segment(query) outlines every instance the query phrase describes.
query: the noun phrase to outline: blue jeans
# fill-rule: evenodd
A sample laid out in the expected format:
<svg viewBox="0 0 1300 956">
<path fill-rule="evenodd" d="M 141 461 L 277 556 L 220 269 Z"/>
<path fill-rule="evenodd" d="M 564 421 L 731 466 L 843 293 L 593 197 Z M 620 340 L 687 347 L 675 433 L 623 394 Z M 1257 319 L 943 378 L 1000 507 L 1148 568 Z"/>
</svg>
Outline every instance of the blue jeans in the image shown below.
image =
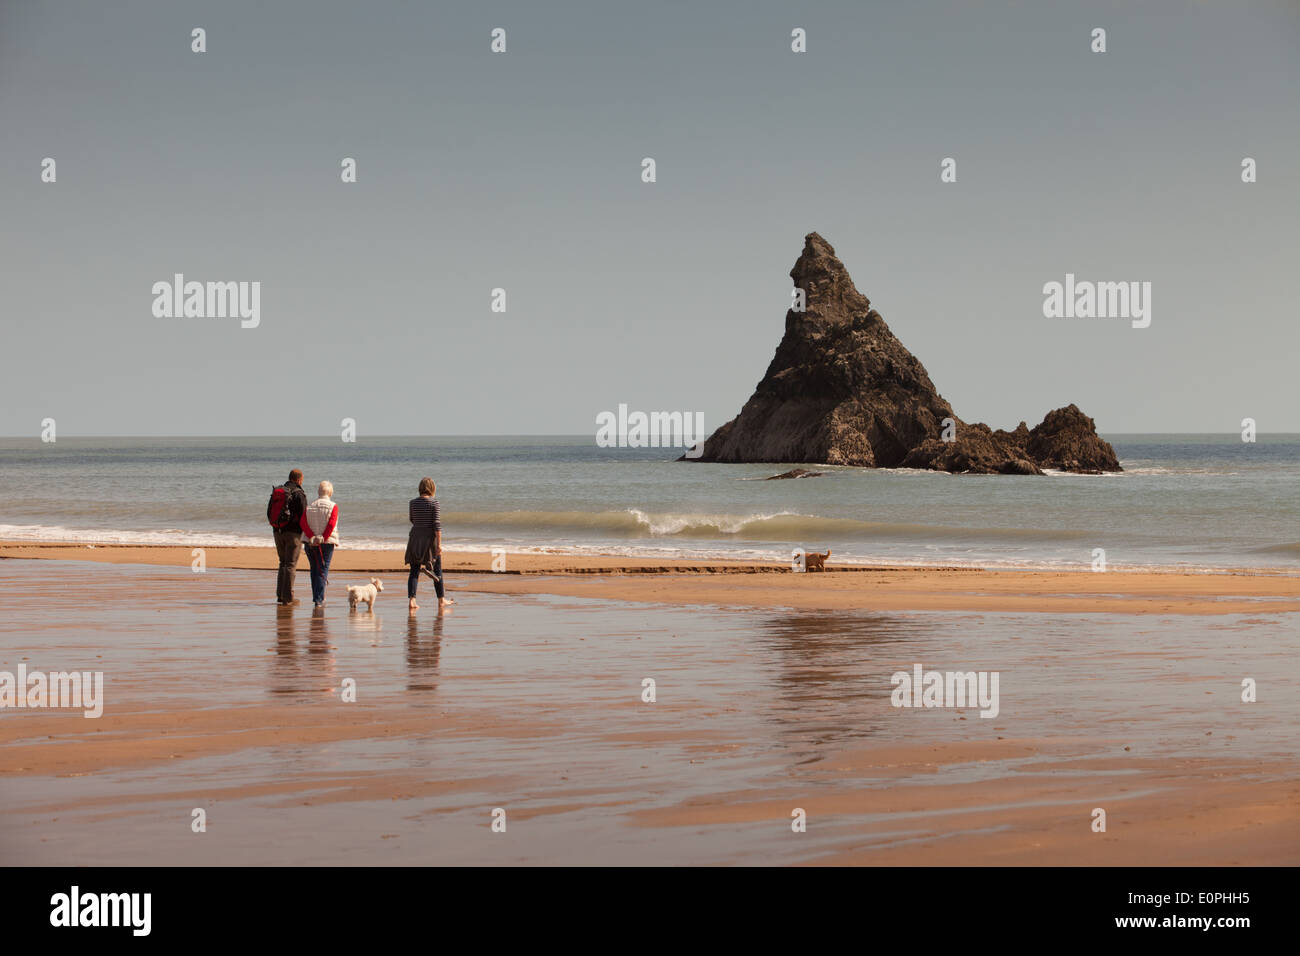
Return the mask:
<svg viewBox="0 0 1300 956">
<path fill-rule="evenodd" d="M 306 549 L 310 567 L 310 574 L 313 602 L 320 603 L 324 601 L 330 563 L 335 545 L 326 543 L 319 546 L 306 545 Z"/>
</svg>

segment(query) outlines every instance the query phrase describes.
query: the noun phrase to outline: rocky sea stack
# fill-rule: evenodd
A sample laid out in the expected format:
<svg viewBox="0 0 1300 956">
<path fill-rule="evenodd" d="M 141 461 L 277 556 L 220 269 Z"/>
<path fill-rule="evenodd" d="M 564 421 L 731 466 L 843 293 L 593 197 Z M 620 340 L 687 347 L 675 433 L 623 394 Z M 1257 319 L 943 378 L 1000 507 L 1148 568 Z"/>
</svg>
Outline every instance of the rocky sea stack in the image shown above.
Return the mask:
<svg viewBox="0 0 1300 956">
<path fill-rule="evenodd" d="M 1121 470 L 1112 446 L 1097 435 L 1094 421 L 1072 404 L 1051 412 L 1032 430 L 1023 422 L 1011 432 L 963 422 L 935 388 L 922 364 L 905 348 L 855 285 L 829 243 L 815 232 L 806 236 L 804 250 L 790 273 L 796 287 L 805 292 L 805 310 L 787 312 L 785 332 L 764 377 L 737 417 L 716 430 L 705 442 L 702 456 L 689 460 L 713 462 L 790 462 L 882 467 L 908 467 L 983 474 L 1041 474 L 1043 468 L 1092 473 Z"/>
</svg>

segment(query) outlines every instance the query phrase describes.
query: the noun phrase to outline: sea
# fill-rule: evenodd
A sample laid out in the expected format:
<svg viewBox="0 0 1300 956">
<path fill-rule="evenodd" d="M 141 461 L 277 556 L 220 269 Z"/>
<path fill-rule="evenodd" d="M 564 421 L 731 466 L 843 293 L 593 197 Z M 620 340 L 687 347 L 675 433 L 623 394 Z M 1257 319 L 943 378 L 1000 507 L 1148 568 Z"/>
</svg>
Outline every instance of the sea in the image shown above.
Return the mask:
<svg viewBox="0 0 1300 956">
<path fill-rule="evenodd" d="M 1212 571 L 1235 568 L 1300 572 L 1300 434 L 1260 434 L 1253 443 L 1231 434 L 1109 434 L 1125 471 L 1112 475 L 978 476 L 911 470 L 821 466 L 817 477 L 767 481 L 797 463 L 735 465 L 676 461 L 680 449 L 597 447 L 592 436 L 367 437 L 346 443 L 335 437 L 177 438 L 0 438 L 0 540 L 200 546 L 271 545 L 265 512 L 270 491 L 294 466 L 304 470 L 309 499 L 322 478 L 334 483 L 342 548 L 399 548 L 407 538 L 407 503 L 424 475 L 436 480 L 448 551 L 593 553 L 670 558 L 724 558 L 790 562 L 796 550 L 832 550 L 833 560 L 890 565 L 1092 570 L 1104 558 L 1106 570 L 1173 568 Z"/>
</svg>

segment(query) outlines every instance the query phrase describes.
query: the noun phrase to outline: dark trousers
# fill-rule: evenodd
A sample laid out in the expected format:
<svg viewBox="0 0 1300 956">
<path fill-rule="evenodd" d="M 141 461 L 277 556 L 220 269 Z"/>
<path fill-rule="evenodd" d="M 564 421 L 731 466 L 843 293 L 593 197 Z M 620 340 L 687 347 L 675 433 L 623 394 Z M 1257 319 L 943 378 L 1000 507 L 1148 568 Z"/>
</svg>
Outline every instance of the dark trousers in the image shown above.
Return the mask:
<svg viewBox="0 0 1300 956">
<path fill-rule="evenodd" d="M 415 598 L 416 596 L 421 566 L 413 563 L 409 566 L 408 583 L 408 598 Z M 444 597 L 444 587 L 442 581 L 442 572 L 441 557 L 437 556 L 434 562 L 433 571 L 435 576 L 434 585 L 437 596 L 440 600 Z"/>
<path fill-rule="evenodd" d="M 277 600 L 283 603 L 291 602 L 293 598 L 293 590 L 296 567 L 302 548 L 301 532 L 289 530 L 278 530 L 273 532 L 279 559 L 279 566 L 277 582 Z"/>
<path fill-rule="evenodd" d="M 318 605 L 324 601 L 325 591 L 328 581 L 328 573 L 335 545 L 327 543 L 319 546 L 306 545 L 306 550 L 310 568 L 310 576 L 313 602 Z"/>
</svg>

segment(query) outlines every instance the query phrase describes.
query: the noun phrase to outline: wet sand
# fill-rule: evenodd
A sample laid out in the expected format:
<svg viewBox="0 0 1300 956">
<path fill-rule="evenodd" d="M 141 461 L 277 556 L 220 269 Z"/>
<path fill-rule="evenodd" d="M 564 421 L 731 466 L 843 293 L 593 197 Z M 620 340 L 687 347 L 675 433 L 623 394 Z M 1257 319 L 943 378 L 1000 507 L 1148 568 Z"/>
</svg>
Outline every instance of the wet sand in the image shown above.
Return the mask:
<svg viewBox="0 0 1300 956">
<path fill-rule="evenodd" d="M 681 601 L 697 574 L 447 575 L 459 603 L 444 615 L 427 606 L 409 616 L 401 576 L 388 574 L 375 613 L 347 611 L 343 588 L 359 576 L 340 562 L 325 609 L 274 607 L 268 571 L 224 570 L 209 551 L 207 572 L 162 565 L 0 560 L 0 586 L 11 599 L 0 627 L 0 670 L 103 670 L 105 715 L 30 709 L 0 711 L 0 863 L 71 864 L 1121 864 L 1295 864 L 1300 858 L 1300 795 L 1295 748 L 1300 682 L 1296 618 L 1273 607 L 1295 601 L 1289 578 L 1214 575 L 1196 600 L 1214 613 L 1160 609 L 1178 590 L 1134 592 L 1113 584 L 1127 575 L 1071 575 L 1070 600 L 1030 613 L 977 602 L 992 586 L 951 584 L 951 595 L 979 605 L 965 611 L 798 606 L 797 600 L 849 600 L 854 592 L 824 592 L 857 572 L 778 579 L 774 573 L 726 574 L 726 585 L 756 583 L 724 601 L 703 600 L 720 574 L 699 573 L 700 589 Z M 890 706 L 890 675 L 918 663 L 939 670 L 999 670 L 1000 714 L 988 720 L 972 708 L 901 709 Z M 605 585 L 603 598 L 539 592 Z M 1259 680 L 1259 702 L 1240 701 L 1242 678 Z M 807 811 L 807 833 L 791 832 L 793 809 Z M 193 809 L 207 811 L 207 833 L 191 831 Z M 1107 810 L 1107 832 L 1091 831 L 1095 807 Z M 491 831 L 493 808 L 506 811 L 506 833 Z M 643 679 L 656 680 L 656 702 L 642 701 Z M 356 681 L 356 703 L 342 701 L 344 679 Z M 1088 588 L 1093 578 L 1110 582 L 1112 598 Z M 614 595 L 648 582 L 631 602 Z M 540 593 L 494 593 L 527 585 Z"/>
<path fill-rule="evenodd" d="M 506 555 L 504 573 L 493 573 L 491 554 L 445 552 L 444 568 L 462 589 L 508 594 L 553 594 L 634 602 L 842 610 L 966 610 L 970 611 L 1211 615 L 1300 611 L 1300 576 L 1244 570 L 1220 573 L 1166 572 L 1112 570 L 1097 574 L 1084 565 L 1077 571 L 988 570 L 944 567 L 890 568 L 829 564 L 827 572 L 793 573 L 789 566 L 735 561 L 697 561 L 592 555 L 513 553 Z M 189 548 L 159 546 L 40 544 L 0 541 L 0 558 L 90 561 L 190 569 L 194 558 Z M 336 550 L 332 569 L 338 572 L 368 572 L 390 576 L 390 583 L 403 584 L 406 571 L 400 551 L 350 551 Z M 277 561 L 273 548 L 204 548 L 206 566 L 213 569 L 274 569 Z M 306 588 L 306 557 L 300 560 L 300 587 Z"/>
</svg>

